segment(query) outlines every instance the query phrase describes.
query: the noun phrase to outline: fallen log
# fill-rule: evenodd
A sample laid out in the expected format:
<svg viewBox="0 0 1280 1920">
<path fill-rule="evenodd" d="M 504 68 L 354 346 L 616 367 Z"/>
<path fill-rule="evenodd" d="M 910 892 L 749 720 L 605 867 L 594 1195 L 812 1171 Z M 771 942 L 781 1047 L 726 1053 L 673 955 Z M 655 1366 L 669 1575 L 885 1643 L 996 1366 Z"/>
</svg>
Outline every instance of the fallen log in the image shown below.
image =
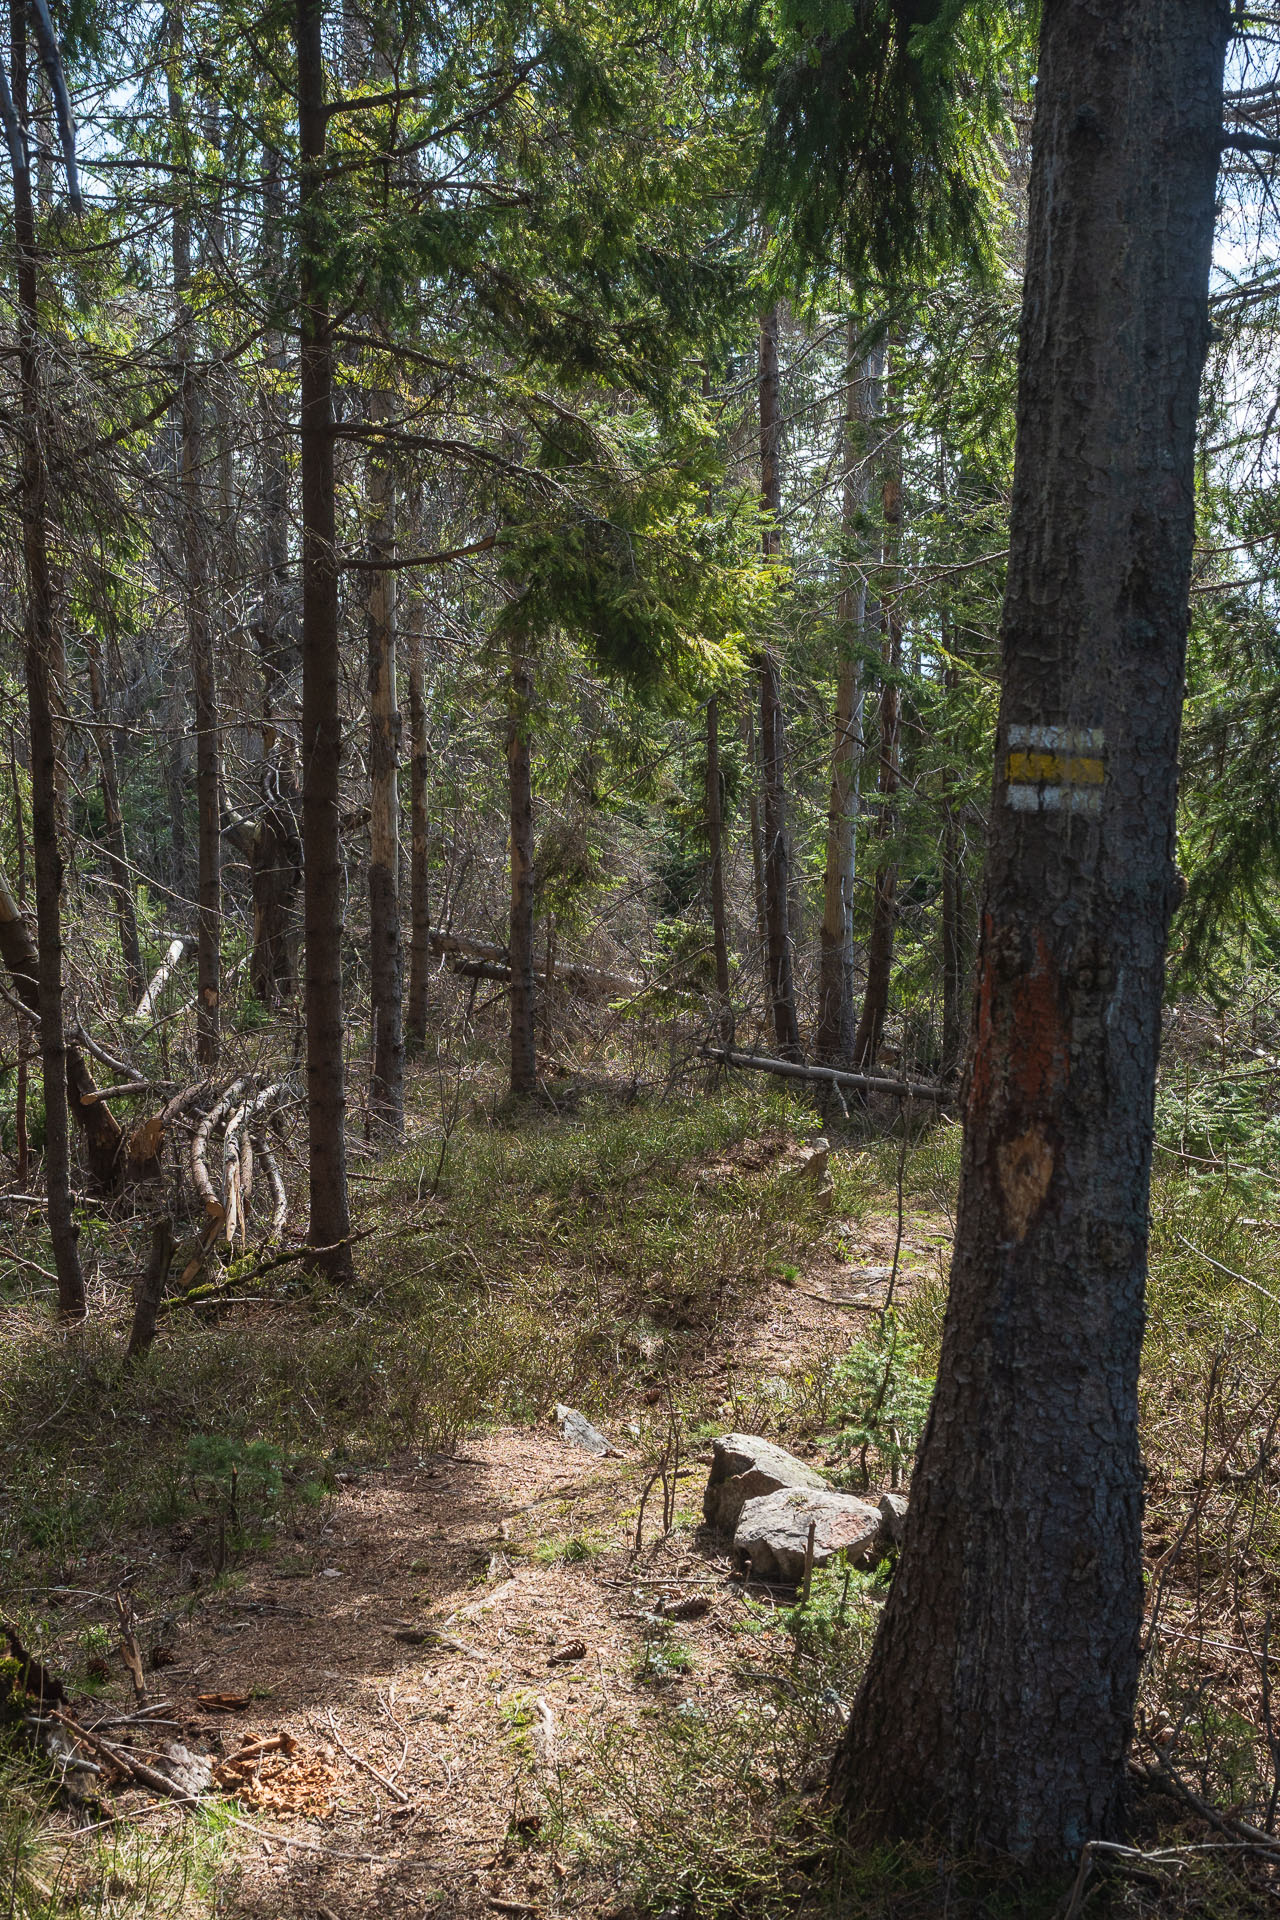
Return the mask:
<svg viewBox="0 0 1280 1920">
<path fill-rule="evenodd" d="M 509 981 L 511 977 L 507 948 L 444 929 L 432 928 L 428 934 L 433 951 L 460 958 L 451 969 L 467 977 Z M 557 957 L 550 971 L 545 963 L 534 967 L 535 977 L 545 980 L 549 977 L 583 996 L 626 995 L 640 991 L 646 983 L 640 976 L 616 973 L 584 963 L 565 961 Z"/>
<path fill-rule="evenodd" d="M 767 1072 L 781 1077 L 814 1084 L 825 1084 L 858 1091 L 884 1093 L 901 1098 L 923 1099 L 939 1102 L 949 1098 L 948 1090 L 929 1083 L 913 1082 L 819 1066 L 808 1066 L 771 1057 L 748 1054 L 721 1047 L 705 1046 L 701 1049 L 703 1057 L 734 1067 Z"/>
</svg>

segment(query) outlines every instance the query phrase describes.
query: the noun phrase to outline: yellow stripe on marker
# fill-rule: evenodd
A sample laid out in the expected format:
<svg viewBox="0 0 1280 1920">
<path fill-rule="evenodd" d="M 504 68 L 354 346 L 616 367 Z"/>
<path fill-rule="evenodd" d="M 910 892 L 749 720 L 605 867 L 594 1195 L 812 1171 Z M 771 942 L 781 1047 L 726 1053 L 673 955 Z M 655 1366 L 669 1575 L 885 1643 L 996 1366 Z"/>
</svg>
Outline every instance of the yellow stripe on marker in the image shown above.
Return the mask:
<svg viewBox="0 0 1280 1920">
<path fill-rule="evenodd" d="M 1064 755 L 1050 751 L 1013 751 L 1008 755 L 1007 778 L 1010 783 L 1051 783 L 1055 785 L 1073 787 L 1101 786 L 1106 776 L 1102 758 Z"/>
</svg>

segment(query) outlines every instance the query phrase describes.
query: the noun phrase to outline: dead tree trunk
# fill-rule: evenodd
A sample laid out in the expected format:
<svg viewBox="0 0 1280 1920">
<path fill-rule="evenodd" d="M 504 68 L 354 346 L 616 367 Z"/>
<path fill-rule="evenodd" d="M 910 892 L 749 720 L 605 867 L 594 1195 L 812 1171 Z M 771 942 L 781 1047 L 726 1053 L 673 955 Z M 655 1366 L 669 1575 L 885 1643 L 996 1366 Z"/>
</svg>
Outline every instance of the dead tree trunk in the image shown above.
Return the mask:
<svg viewBox="0 0 1280 1920">
<path fill-rule="evenodd" d="M 756 942 L 763 971 L 763 980 L 768 998 L 770 989 L 768 953 L 768 934 L 765 910 L 764 861 L 758 786 L 759 767 L 753 699 L 749 689 L 742 720 L 742 735 L 748 783 L 748 823 L 752 870 L 752 897 Z"/>
<path fill-rule="evenodd" d="M 898 873 L 896 862 L 886 857 L 885 849 L 896 829 L 895 801 L 900 781 L 901 725 L 901 626 L 892 573 L 899 552 L 902 512 L 901 445 L 896 435 L 885 454 L 886 468 L 882 491 L 884 527 L 883 558 L 891 596 L 883 612 L 882 683 L 879 707 L 878 807 L 873 837 L 878 851 L 874 882 L 871 926 L 867 949 L 867 974 L 862 1008 L 854 1040 L 853 1057 L 857 1069 L 868 1072 L 878 1061 L 888 1011 L 896 926 Z"/>
<path fill-rule="evenodd" d="M 706 810 L 709 853 L 709 883 L 717 995 L 720 1005 L 719 1029 L 726 1043 L 732 1032 L 733 1020 L 730 993 L 730 980 L 723 863 L 723 798 L 719 748 L 719 696 L 713 694 L 707 704 L 706 735 Z"/>
<path fill-rule="evenodd" d="M 105 825 L 105 848 L 130 1004 L 140 998 L 145 982 L 139 939 L 135 897 L 128 862 L 102 646 L 96 635 L 89 634 L 85 642 L 90 702 L 95 720 L 95 741 L 99 761 Z"/>
<path fill-rule="evenodd" d="M 1142 1474 L 1137 1425 L 1155 1077 L 1168 923 L 1176 895 L 1175 802 L 1193 535 L 1196 408 L 1209 327 L 1207 306 L 1229 9 L 1224 0 L 1046 1 L 1038 62 L 1008 580 L 1002 630 L 1002 686 L 955 1251 L 935 1399 L 915 1471 L 902 1554 L 838 1759 L 836 1786 L 846 1809 L 876 1836 L 928 1834 L 1055 1868 L 1121 1825 L 1143 1621 Z"/>
<path fill-rule="evenodd" d="M 509 685 L 510 708 L 507 736 L 509 783 L 511 901 L 508 942 L 508 963 L 510 967 L 511 1076 L 509 1089 L 513 1095 L 532 1094 L 536 1088 L 535 983 L 534 960 L 534 825 L 529 730 L 533 685 L 529 663 L 517 642 L 513 643 Z"/>
<path fill-rule="evenodd" d="M 10 914 L 26 933 L 23 917 L 27 896 L 26 838 L 22 796 L 19 779 L 15 729 L 10 723 L 10 767 L 13 813 L 18 865 L 18 894 L 16 903 L 12 900 L 0 870 L 0 951 L 5 949 L 6 917 L 3 901 L 7 895 Z M 29 1176 L 29 1143 L 27 1122 L 29 1033 L 26 1022 L 20 1018 L 17 1027 L 18 1053 L 15 1093 L 15 1153 L 18 1187 L 25 1192 Z M 29 974 L 32 987 L 36 988 L 38 967 L 32 967 Z"/>
<path fill-rule="evenodd" d="M 296 35 L 298 65 L 301 358 L 300 363 L 303 628 L 302 633 L 303 697 L 302 733 L 306 967 L 305 998 L 309 1132 L 309 1238 L 317 1260 L 337 1279 L 352 1276 L 345 1143 L 345 1076 L 341 960 L 345 886 L 340 843 L 340 666 L 334 465 L 333 347 L 327 288 L 327 242 L 323 220 L 326 126 L 321 0 L 297 0 Z"/>
<path fill-rule="evenodd" d="M 820 1061 L 839 1064 L 853 1059 L 855 1038 L 853 916 L 860 775 L 864 748 L 862 654 L 868 621 L 866 578 L 858 553 L 858 533 L 870 498 L 869 428 L 878 413 L 882 349 L 859 355 L 860 329 L 856 319 L 850 318 L 848 328 L 843 444 L 845 471 L 842 506 L 843 561 L 847 577 L 838 602 L 838 626 L 842 653 L 838 673 L 824 876 L 824 904 L 815 1053 Z"/>
<path fill-rule="evenodd" d="M 276 1007 L 296 991 L 294 911 L 304 872 L 299 830 L 296 754 L 292 730 L 297 718 L 296 685 L 299 663 L 297 615 L 288 584 L 288 467 L 285 445 L 286 420 L 280 416 L 278 395 L 287 369 L 284 336 L 274 328 L 268 336 L 265 358 L 268 376 L 260 400 L 262 443 L 260 477 L 262 593 L 261 616 L 255 635 L 261 664 L 263 761 L 260 783 L 262 805 L 244 849 L 250 861 L 253 919 L 250 979 L 253 993 L 265 1006 Z M 264 250 L 268 263 L 276 259 L 285 234 L 280 155 L 269 147 L 264 162 L 263 223 Z"/>
<path fill-rule="evenodd" d="M 779 664 L 773 648 L 766 648 L 760 664 L 760 720 L 763 812 L 763 883 L 769 994 L 775 1038 L 781 1056 L 796 1060 L 802 1058 L 795 1006 L 789 914 L 789 861 L 785 797 L 785 740 Z M 761 319 L 759 348 L 759 406 L 761 501 L 770 518 L 765 527 L 764 548 L 767 559 L 781 553 L 780 513 L 781 507 L 778 311 L 775 306 Z"/>
<path fill-rule="evenodd" d="M 174 210 L 172 232 L 173 287 L 181 381 L 179 404 L 181 533 L 185 569 L 186 635 L 193 685 L 196 747 L 197 856 L 197 982 L 196 1055 L 204 1066 L 216 1064 L 220 1042 L 221 854 L 219 716 L 209 596 L 209 574 L 204 467 L 204 397 L 195 365 L 196 340 L 191 298 L 192 265 L 190 216 L 180 200 Z M 173 7 L 169 16 L 170 57 L 168 99 L 171 135 L 176 155 L 186 146 L 186 114 L 176 81 L 182 55 L 183 23 L 180 7 Z"/>
<path fill-rule="evenodd" d="M 63 706 L 65 691 L 57 685 L 56 667 L 62 651 L 57 641 L 47 539 L 48 477 L 45 461 L 38 305 L 38 254 L 30 174 L 26 164 L 15 166 L 13 186 L 17 259 L 21 449 L 18 488 L 25 577 L 24 642 L 30 752 L 33 857 L 38 943 L 37 996 L 45 1110 L 45 1169 L 48 1221 L 56 1273 L 59 1311 L 67 1319 L 83 1319 L 87 1306 L 72 1203 L 63 1011 L 61 898 L 64 871 L 59 829 L 57 710 Z M 24 0 L 10 0 L 14 101 L 24 164 L 28 120 Z"/>
<path fill-rule="evenodd" d="M 386 452 L 374 445 L 366 462 L 366 505 L 369 519 L 368 556 L 371 563 L 367 603 L 367 662 L 370 711 L 369 757 L 371 797 L 369 887 L 370 909 L 370 983 L 372 1030 L 371 1114 L 393 1135 L 404 1132 L 403 958 L 400 913 L 399 749 L 401 724 L 397 698 L 396 576 L 387 566 L 394 557 L 395 535 L 394 485 Z M 370 411 L 374 423 L 389 416 L 391 394 L 376 394 Z"/>
<path fill-rule="evenodd" d="M 423 637 L 420 619 L 413 623 L 410 648 L 408 696 L 410 729 L 410 824 L 411 828 L 409 985 L 405 1028 L 406 1044 L 416 1052 L 425 1046 L 429 1015 L 431 943 L 430 938 L 428 783 L 428 758 Z"/>
</svg>

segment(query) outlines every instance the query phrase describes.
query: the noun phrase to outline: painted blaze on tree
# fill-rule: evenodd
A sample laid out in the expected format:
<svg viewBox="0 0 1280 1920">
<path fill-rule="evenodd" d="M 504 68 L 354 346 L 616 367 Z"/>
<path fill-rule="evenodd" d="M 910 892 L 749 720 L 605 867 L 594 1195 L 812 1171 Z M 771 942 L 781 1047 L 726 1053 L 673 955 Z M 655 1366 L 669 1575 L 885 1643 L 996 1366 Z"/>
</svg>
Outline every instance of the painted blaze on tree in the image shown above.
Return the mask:
<svg viewBox="0 0 1280 1920">
<path fill-rule="evenodd" d="M 837 1764 L 837 1784 L 850 1816 L 1052 1866 L 1119 1826 L 1142 1629 L 1141 1478 L 1137 1425 L 1153 1101 L 1166 935 L 1175 894 L 1174 811 L 1193 523 L 1193 439 L 1204 350 L 1228 7 L 1220 0 L 1045 0 L 1038 76 L 1009 575 L 1003 625 L 1002 695 L 956 1245 L 937 1391 L 917 1467 L 902 1559 Z"/>
</svg>

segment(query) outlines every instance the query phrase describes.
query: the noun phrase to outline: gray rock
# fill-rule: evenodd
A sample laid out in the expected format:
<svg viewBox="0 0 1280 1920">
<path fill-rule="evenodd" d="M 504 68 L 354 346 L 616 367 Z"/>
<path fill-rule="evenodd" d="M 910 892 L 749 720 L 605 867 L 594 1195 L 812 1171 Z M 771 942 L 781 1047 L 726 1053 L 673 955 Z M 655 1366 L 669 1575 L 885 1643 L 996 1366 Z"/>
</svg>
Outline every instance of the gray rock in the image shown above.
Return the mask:
<svg viewBox="0 0 1280 1920">
<path fill-rule="evenodd" d="M 810 1145 L 805 1158 L 794 1170 L 797 1176 L 810 1178 L 816 1184 L 826 1182 L 829 1177 L 829 1165 L 830 1143 L 826 1136 L 821 1136 Z"/>
<path fill-rule="evenodd" d="M 887 1493 L 882 1495 L 878 1503 L 886 1534 L 893 1545 L 900 1545 L 902 1541 L 908 1505 L 907 1495 L 899 1493 Z"/>
<path fill-rule="evenodd" d="M 623 1458 L 621 1451 L 601 1432 L 596 1428 L 578 1411 L 562 1404 L 556 1404 L 555 1415 L 563 1436 L 585 1450 L 600 1456 Z"/>
<path fill-rule="evenodd" d="M 757 1578 L 798 1584 L 803 1577 L 810 1522 L 814 1523 L 814 1566 L 824 1566 L 843 1549 L 855 1567 L 872 1568 L 880 1558 L 883 1538 L 881 1517 L 877 1510 L 858 1498 L 829 1489 L 786 1488 L 746 1502 L 734 1536 L 733 1552 L 739 1563 L 747 1563 Z"/>
<path fill-rule="evenodd" d="M 730 1535 L 734 1530 L 745 1502 L 787 1487 L 824 1489 L 828 1485 L 824 1477 L 788 1452 L 757 1436 L 731 1432 L 714 1441 L 713 1462 L 703 1501 L 704 1516 L 709 1524 Z"/>
</svg>

